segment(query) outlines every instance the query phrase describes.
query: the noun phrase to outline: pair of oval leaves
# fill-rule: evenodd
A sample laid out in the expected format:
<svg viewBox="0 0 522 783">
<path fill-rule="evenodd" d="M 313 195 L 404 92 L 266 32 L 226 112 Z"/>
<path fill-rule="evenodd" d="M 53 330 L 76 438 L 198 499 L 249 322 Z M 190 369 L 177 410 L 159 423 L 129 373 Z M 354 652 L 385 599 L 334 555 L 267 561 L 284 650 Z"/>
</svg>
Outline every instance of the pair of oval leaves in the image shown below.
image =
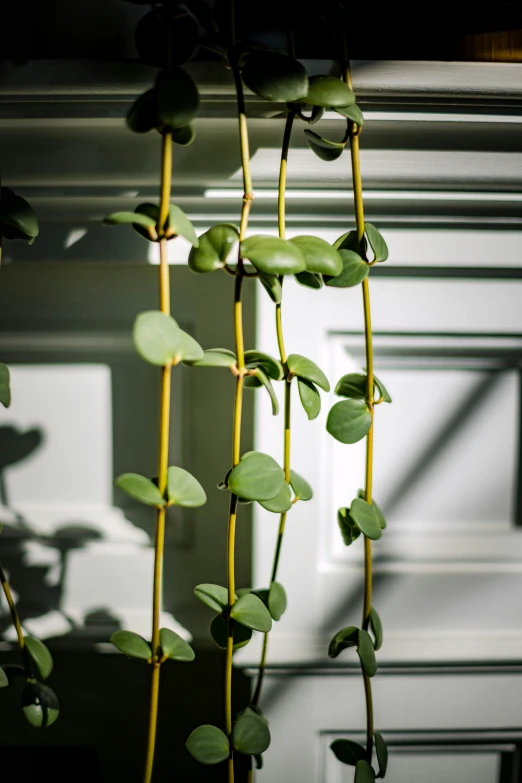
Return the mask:
<svg viewBox="0 0 522 783">
<path fill-rule="evenodd" d="M 272 626 L 272 616 L 269 610 L 261 598 L 253 592 L 247 592 L 237 597 L 230 608 L 228 600 L 228 590 L 220 585 L 208 584 L 200 584 L 193 589 L 196 597 L 212 609 L 220 614 L 229 614 L 233 620 L 246 628 L 268 634 Z M 278 609 L 280 604 L 280 590 L 276 589 Z M 280 589 L 284 591 L 281 585 L 277 585 Z"/>
<path fill-rule="evenodd" d="M 339 441 L 346 444 L 354 444 L 366 436 L 372 424 L 372 415 L 366 401 L 367 385 L 367 379 L 365 375 L 352 373 L 342 377 L 334 390 L 337 395 L 349 398 L 337 403 L 332 407 L 328 415 L 326 427 L 328 432 Z M 381 381 L 374 376 L 375 387 L 379 390 L 379 401 L 391 402 L 391 398 Z"/>
<path fill-rule="evenodd" d="M 256 710 L 248 706 L 237 718 L 233 725 L 230 740 L 222 730 L 215 726 L 205 725 L 200 726 L 191 733 L 186 743 L 187 749 L 196 760 L 207 765 L 217 764 L 224 761 L 229 757 L 232 750 L 248 755 L 258 756 L 269 747 L 271 739 L 268 724 L 263 716 Z"/>
<path fill-rule="evenodd" d="M 161 132 L 171 132 L 175 142 L 184 146 L 192 142 L 195 134 L 190 124 L 195 118 L 199 109 L 199 95 L 196 85 L 191 77 L 184 69 L 177 66 L 173 66 L 163 69 L 158 73 L 154 87 L 140 96 L 131 107 L 127 115 L 127 124 L 130 130 L 137 133 L 145 133 L 155 129 Z"/>
<path fill-rule="evenodd" d="M 338 739 L 331 743 L 330 747 L 337 759 L 347 765 L 356 766 L 356 778 L 361 783 L 366 783 L 366 781 L 375 781 L 375 774 L 373 770 L 366 760 L 366 749 L 358 743 L 348 739 Z M 374 742 L 379 768 L 379 777 L 384 778 L 387 772 L 388 760 L 388 749 L 385 741 L 381 734 L 376 732 L 374 735 Z M 367 768 L 360 766 L 364 762 Z M 357 770 L 359 765 L 359 773 Z"/>
<path fill-rule="evenodd" d="M 111 641 L 118 650 L 128 657 L 140 660 L 147 661 L 151 660 L 153 655 L 151 646 L 144 638 L 133 632 L 125 630 L 120 630 L 113 633 L 111 637 Z M 192 648 L 180 635 L 168 628 L 162 628 L 159 633 L 160 655 L 172 660 L 183 661 L 189 662 L 195 658 L 195 654 Z"/>
<path fill-rule="evenodd" d="M 372 540 L 377 540 L 381 538 L 382 531 L 386 526 L 386 521 L 382 512 L 373 499 L 371 505 L 361 496 L 353 500 L 349 509 L 343 508 L 339 509 L 338 514 L 338 523 L 343 540 L 346 546 L 350 545 L 358 538 L 361 533 Z"/>
<path fill-rule="evenodd" d="M 166 499 L 161 493 L 156 483 L 150 479 L 135 473 L 125 473 L 118 477 L 115 482 L 116 486 L 134 499 L 146 505 L 157 507 L 163 507 L 169 505 L 176 505 L 187 508 L 195 508 L 204 505 L 207 499 L 205 491 L 197 479 L 184 469 L 176 466 L 168 467 L 167 478 Z"/>
<path fill-rule="evenodd" d="M 0 236 L 6 239 L 11 240 L 20 239 L 25 240 L 28 244 L 32 244 L 39 232 L 38 222 L 35 214 L 29 203 L 23 198 L 15 193 L 12 189 L 5 187 L 0 187 Z"/>
<path fill-rule="evenodd" d="M 377 663 L 375 655 L 375 648 L 369 633 L 363 629 L 352 626 L 342 629 L 335 634 L 330 643 L 328 651 L 329 657 L 335 658 L 345 649 L 356 646 L 362 667 L 369 677 L 373 677 L 377 671 Z"/>
<path fill-rule="evenodd" d="M 170 203 L 169 212 L 164 225 L 159 226 L 160 210 L 156 204 L 144 203 L 137 206 L 134 212 L 125 211 L 112 213 L 103 220 L 103 225 L 131 225 L 142 236 L 149 241 L 157 242 L 162 238 L 170 239 L 181 236 L 191 243 L 192 247 L 198 247 L 199 242 L 192 224 L 185 213 L 176 205 Z"/>
</svg>

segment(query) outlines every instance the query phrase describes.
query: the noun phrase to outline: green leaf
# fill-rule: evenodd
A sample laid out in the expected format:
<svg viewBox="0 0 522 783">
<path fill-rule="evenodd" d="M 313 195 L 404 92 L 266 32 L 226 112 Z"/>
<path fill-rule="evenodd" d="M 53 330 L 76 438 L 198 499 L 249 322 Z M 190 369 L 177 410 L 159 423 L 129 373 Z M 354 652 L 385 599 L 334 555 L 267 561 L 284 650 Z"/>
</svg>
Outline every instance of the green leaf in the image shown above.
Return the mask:
<svg viewBox="0 0 522 783">
<path fill-rule="evenodd" d="M 58 699 L 53 690 L 46 685 L 40 682 L 28 682 L 25 686 L 22 693 L 22 710 L 27 721 L 33 726 L 38 728 L 52 725 L 57 719 L 59 715 L 60 707 Z"/>
<path fill-rule="evenodd" d="M 192 648 L 180 635 L 168 628 L 161 628 L 159 636 L 160 640 L 160 645 L 163 655 L 172 660 L 184 661 L 189 662 L 195 659 L 195 654 Z"/>
<path fill-rule="evenodd" d="M 287 103 L 296 101 L 308 91 L 308 78 L 306 70 L 303 65 L 291 57 L 281 52 L 261 52 L 250 53 L 242 73 L 243 81 L 250 90 L 267 101 Z"/>
<path fill-rule="evenodd" d="M 330 642 L 328 652 L 329 658 L 335 658 L 345 649 L 357 646 L 360 631 L 357 627 L 351 626 L 342 629 L 336 633 Z"/>
<path fill-rule="evenodd" d="M 194 595 L 205 604 L 215 611 L 221 613 L 222 610 L 228 607 L 228 592 L 227 588 L 213 584 L 204 583 L 194 587 Z"/>
<path fill-rule="evenodd" d="M 188 261 L 189 266 L 195 273 L 204 273 L 211 272 L 224 267 L 233 248 L 238 243 L 238 232 L 233 226 L 226 224 L 213 226 L 199 238 L 199 246 L 191 249 Z"/>
<path fill-rule="evenodd" d="M 186 361 L 183 363 L 198 367 L 234 367 L 237 363 L 237 359 L 234 353 L 228 349 L 218 348 L 213 349 L 204 350 L 203 358 L 195 361 Z"/>
<path fill-rule="evenodd" d="M 254 755 L 254 759 L 257 771 L 263 768 L 263 758 L 261 754 L 256 754 L 258 755 Z"/>
<path fill-rule="evenodd" d="M 0 236 L 9 240 L 22 239 L 32 244 L 39 232 L 38 222 L 34 211 L 28 202 L 23 198 L 15 193 L 12 189 L 5 187 L 0 187 Z"/>
<path fill-rule="evenodd" d="M 222 649 L 227 649 L 228 627 L 228 622 L 226 617 L 222 614 L 218 614 L 212 621 L 210 628 L 211 635 L 218 646 Z M 252 637 L 252 629 L 244 626 L 238 623 L 233 623 L 233 649 L 236 650 L 246 646 Z M 238 594 L 241 592 L 238 589 Z"/>
<path fill-rule="evenodd" d="M 338 276 L 334 277 L 329 277 L 325 276 L 324 281 L 327 286 L 343 288 L 356 286 L 366 278 L 369 272 L 369 267 L 359 254 L 352 250 L 342 249 L 338 251 L 342 261 L 342 270 Z"/>
<path fill-rule="evenodd" d="M 384 239 L 376 227 L 369 223 L 365 223 L 365 233 L 368 239 L 369 244 L 373 252 L 375 262 L 383 262 L 387 260 L 389 253 L 387 245 Z"/>
<path fill-rule="evenodd" d="M 31 666 L 29 667 L 35 672 L 39 679 L 44 680 L 50 676 L 53 668 L 53 660 L 51 654 L 45 644 L 33 637 L 27 636 L 25 639 L 25 648 L 29 657 Z"/>
<path fill-rule="evenodd" d="M 387 524 L 386 520 L 381 510 L 373 498 L 372 501 L 372 505 L 376 513 L 380 528 L 382 529 L 386 529 Z"/>
<path fill-rule="evenodd" d="M 334 249 L 339 250 L 343 249 L 350 250 L 354 251 L 359 254 L 360 248 L 357 231 L 352 230 L 340 236 L 333 244 Z M 363 238 L 362 242 L 364 247 L 367 241 Z"/>
<path fill-rule="evenodd" d="M 367 383 L 367 375 L 355 373 L 351 373 L 342 377 L 337 384 L 335 388 L 335 394 L 349 398 L 362 400 L 366 399 Z"/>
<path fill-rule="evenodd" d="M 10 372 L 8 367 L 4 364 L 0 362 L 0 402 L 4 407 L 9 408 L 11 401 L 10 378 Z"/>
<path fill-rule="evenodd" d="M 287 365 L 289 370 L 292 374 L 315 384 L 327 392 L 330 390 L 330 385 L 325 375 L 319 367 L 312 361 L 303 356 L 296 354 L 289 354 L 287 361 Z"/>
<path fill-rule="evenodd" d="M 150 479 L 135 473 L 126 473 L 119 476 L 115 481 L 115 485 L 131 497 L 146 505 L 155 506 L 162 506 L 166 505 L 166 501 L 162 496 L 157 486 Z"/>
<path fill-rule="evenodd" d="M 375 385 L 379 391 L 380 397 L 384 402 L 391 403 L 392 399 L 383 383 L 374 375 L 374 379 Z"/>
<path fill-rule="evenodd" d="M 321 408 L 321 397 L 314 384 L 304 379 L 298 378 L 298 389 L 301 403 L 307 415 L 309 420 L 313 420 L 319 415 Z"/>
<path fill-rule="evenodd" d="M 268 500 L 260 501 L 259 502 L 261 506 L 270 512 L 280 514 L 288 512 L 292 508 L 292 503 L 290 489 L 288 484 L 284 483 L 278 493 L 272 498 Z"/>
<path fill-rule="evenodd" d="M 340 508 L 338 511 L 338 524 L 344 544 L 349 546 L 360 536 L 361 532 L 360 528 L 355 524 L 349 515 L 348 509 L 344 508 Z"/>
<path fill-rule="evenodd" d="M 328 415 L 326 426 L 327 430 L 334 438 L 343 443 L 348 444 L 355 443 L 365 437 L 369 430 L 372 422 L 372 416 L 365 402 L 360 400 L 348 399 L 336 403 L 331 409 Z"/>
<path fill-rule="evenodd" d="M 262 753 L 269 747 L 271 739 L 268 725 L 265 719 L 259 715 L 252 709 L 247 707 L 234 723 L 232 728 L 231 741 L 234 748 L 241 753 L 248 755 L 258 755 Z"/>
<path fill-rule="evenodd" d="M 373 634 L 374 638 L 374 649 L 377 651 L 382 646 L 383 636 L 382 622 L 376 610 L 372 607 L 370 611 L 370 628 Z"/>
<path fill-rule="evenodd" d="M 383 535 L 374 508 L 363 499 L 357 498 L 352 501 L 349 512 L 350 516 L 364 534 L 369 538 L 373 540 L 377 540 Z"/>
<path fill-rule="evenodd" d="M 202 359 L 204 355 L 204 351 L 196 340 L 190 335 L 182 330 L 180 330 L 179 340 L 180 338 L 180 346 L 174 358 L 175 365 L 181 361 L 186 362 L 193 362 Z"/>
<path fill-rule="evenodd" d="M 338 760 L 345 764 L 355 766 L 358 761 L 366 759 L 366 751 L 364 747 L 358 743 L 347 739 L 339 739 L 334 741 L 329 746 Z"/>
<path fill-rule="evenodd" d="M 272 626 L 272 619 L 267 608 L 260 598 L 251 593 L 242 596 L 233 604 L 230 613 L 231 617 L 238 622 L 246 627 L 266 633 L 270 631 Z"/>
<path fill-rule="evenodd" d="M 375 783 L 375 774 L 373 769 L 369 763 L 365 760 L 361 760 L 357 762 L 355 770 L 355 774 L 354 783 Z"/>
<path fill-rule="evenodd" d="M 118 650 L 129 657 L 147 661 L 152 658 L 152 651 L 150 646 L 144 638 L 133 632 L 125 630 L 118 630 L 112 634 L 111 641 Z"/>
<path fill-rule="evenodd" d="M 210 725 L 201 725 L 191 733 L 186 742 L 186 747 L 190 754 L 199 762 L 208 765 L 217 764 L 227 759 L 230 754 L 230 748 L 229 741 L 225 733 L 217 727 Z"/>
<path fill-rule="evenodd" d="M 344 151 L 346 145 L 341 142 L 335 142 L 320 136 L 316 133 L 306 128 L 304 132 L 307 142 L 311 150 L 321 159 L 328 162 L 338 159 Z"/>
<path fill-rule="evenodd" d="M 168 226 L 167 235 L 169 238 L 175 236 L 182 236 L 192 244 L 196 249 L 199 245 L 199 242 L 193 226 L 184 211 L 176 205 L 171 204 L 169 209 Z"/>
<path fill-rule="evenodd" d="M 279 582 L 275 581 L 271 583 L 268 594 L 268 609 L 273 620 L 279 621 L 287 607 L 287 596 L 284 587 Z"/>
<path fill-rule="evenodd" d="M 259 452 L 252 452 L 243 456 L 238 464 L 232 469 L 228 481 L 229 489 L 239 497 L 249 500 L 265 501 L 275 497 L 284 483 L 284 473 L 276 461 L 269 455 Z"/>
<path fill-rule="evenodd" d="M 374 735 L 374 740 L 378 764 L 379 764 L 379 777 L 384 778 L 386 774 L 388 762 L 388 750 L 387 745 L 383 738 L 381 734 L 376 732 Z"/>
<path fill-rule="evenodd" d="M 323 279 L 321 275 L 312 273 L 306 271 L 296 274 L 295 277 L 298 283 L 306 287 L 311 288 L 316 290 L 320 290 L 323 286 Z"/>
<path fill-rule="evenodd" d="M 255 379 L 259 380 L 263 386 L 264 385 L 268 392 L 271 400 L 272 408 L 272 413 L 275 417 L 279 412 L 279 404 L 278 399 L 269 377 L 265 373 L 261 367 L 257 367 L 254 371 L 255 375 L 247 376 L 245 379 L 245 386 L 249 386 L 248 380 L 251 382 Z"/>
<path fill-rule="evenodd" d="M 205 504 L 207 499 L 205 491 L 198 480 L 187 471 L 179 467 L 168 467 L 167 491 L 167 495 L 170 502 L 176 505 L 190 508 L 199 507 Z"/>
<path fill-rule="evenodd" d="M 146 216 L 154 221 L 154 225 L 157 227 L 159 220 L 160 213 L 159 208 L 156 204 L 148 203 L 142 203 L 135 208 L 134 214 Z M 159 242 L 159 237 L 156 228 L 149 227 L 145 227 L 135 221 L 132 221 L 132 226 L 135 231 L 148 241 Z"/>
<path fill-rule="evenodd" d="M 308 104 L 319 106 L 326 108 L 343 108 L 355 103 L 355 96 L 352 90 L 343 81 L 333 76 L 323 75 L 321 76 L 314 76 L 309 79 L 309 85 L 308 94 L 302 100 Z"/>
<path fill-rule="evenodd" d="M 311 236 L 301 235 L 288 240 L 300 250 L 305 260 L 307 272 L 335 276 L 341 273 L 343 266 L 341 257 L 337 251 L 326 241 L 317 237 Z"/>
<path fill-rule="evenodd" d="M 297 498 L 302 501 L 307 501 L 313 499 L 313 490 L 310 484 L 300 474 L 292 470 L 290 472 L 290 485 L 296 497 Z"/>
<path fill-rule="evenodd" d="M 193 80 L 186 71 L 179 67 L 173 66 L 161 70 L 156 79 L 157 106 L 158 116 L 161 123 L 170 129 L 178 129 L 189 125 L 197 115 L 199 107 L 199 97 L 197 88 Z"/>
<path fill-rule="evenodd" d="M 134 343 L 137 351 L 145 360 L 157 366 L 166 366 L 172 363 L 181 346 L 181 330 L 176 322 L 171 316 L 159 311 L 145 311 L 137 316 L 134 324 L 133 335 Z"/>
<path fill-rule="evenodd" d="M 344 107 L 336 107 L 336 112 L 349 119 L 357 125 L 362 127 L 364 123 L 364 118 L 361 109 L 355 104 Z"/>
<path fill-rule="evenodd" d="M 157 94 L 155 89 L 151 89 L 140 95 L 128 111 L 126 121 L 130 130 L 136 133 L 145 133 L 150 131 L 156 127 L 159 123 L 158 116 Z"/>
<path fill-rule="evenodd" d="M 275 380 L 282 380 L 284 372 L 281 362 L 268 354 L 255 350 L 248 350 L 244 352 L 245 366 L 249 369 L 261 367 L 268 376 Z"/>
<path fill-rule="evenodd" d="M 128 212 L 125 211 L 121 212 L 116 212 L 111 214 L 104 218 L 103 223 L 105 225 L 124 225 L 128 224 L 139 225 L 148 228 L 155 228 L 156 224 L 156 220 L 149 215 L 136 212 Z"/>
<path fill-rule="evenodd" d="M 241 257 L 249 260 L 256 269 L 262 272 L 278 275 L 294 274 L 304 271 L 306 267 L 306 263 L 299 249 L 288 241 L 280 238 L 262 235 L 255 235 L 244 240 L 241 244 Z"/>
<path fill-rule="evenodd" d="M 268 274 L 263 272 L 259 272 L 259 279 L 261 283 L 274 303 L 280 304 L 282 300 L 282 287 L 277 275 Z"/>
<path fill-rule="evenodd" d="M 0 689 L 4 688 L 9 686 L 9 680 L 5 672 L 1 666 L 0 669 Z"/>
<path fill-rule="evenodd" d="M 370 636 L 364 629 L 360 629 L 358 639 L 358 646 L 357 650 L 363 669 L 369 677 L 373 677 L 377 671 L 377 662 L 375 656 L 375 650 Z"/>
<path fill-rule="evenodd" d="M 189 146 L 195 140 L 196 134 L 194 129 L 190 124 L 181 128 L 173 130 L 172 134 L 173 142 L 181 146 Z"/>
</svg>

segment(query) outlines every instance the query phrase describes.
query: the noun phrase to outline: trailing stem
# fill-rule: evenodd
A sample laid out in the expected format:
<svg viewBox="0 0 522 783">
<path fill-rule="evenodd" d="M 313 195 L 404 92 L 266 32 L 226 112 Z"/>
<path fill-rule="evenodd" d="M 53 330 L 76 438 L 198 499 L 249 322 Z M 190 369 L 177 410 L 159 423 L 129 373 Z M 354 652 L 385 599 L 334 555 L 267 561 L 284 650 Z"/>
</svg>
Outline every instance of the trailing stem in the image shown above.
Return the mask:
<svg viewBox="0 0 522 783">
<path fill-rule="evenodd" d="M 367 376 L 366 400 L 371 416 L 371 424 L 366 437 L 366 457 L 364 499 L 368 504 L 372 505 L 373 443 L 374 421 L 374 387 L 373 354 L 369 282 L 367 276 L 362 283 L 365 337 L 366 370 Z M 350 147 L 357 236 L 361 250 L 364 242 L 365 224 L 359 152 L 359 139 L 355 124 L 351 123 L 350 128 Z M 364 535 L 364 595 L 362 621 L 362 628 L 368 631 L 372 601 L 372 552 L 371 539 Z M 372 692 L 370 679 L 362 666 L 362 673 L 364 681 L 366 708 L 367 754 L 368 762 L 371 762 L 374 735 Z M 348 63 L 346 82 L 351 86 L 351 76 Z"/>
<path fill-rule="evenodd" d="M 162 589 L 162 578 L 165 534 L 165 507 L 159 507 L 156 513 L 156 525 L 153 584 L 152 649 L 152 674 L 147 751 L 144 779 L 144 783 L 150 783 L 153 771 L 157 726 L 161 661 L 158 654 Z M 167 132 L 163 135 L 162 150 L 162 162 L 161 195 L 157 230 L 160 241 L 159 291 L 160 309 L 164 314 L 170 315 L 170 281 L 167 254 L 167 240 L 164 234 L 169 213 L 172 175 L 172 134 Z M 170 421 L 171 383 L 171 364 L 162 367 L 161 374 L 158 470 L 158 487 L 162 497 L 166 491 L 168 468 Z"/>
<path fill-rule="evenodd" d="M 0 580 L 5 597 L 9 607 L 14 627 L 16 631 L 19 646 L 22 651 L 25 646 L 25 641 L 18 614 L 7 578 L 5 573 L 1 564 L 0 565 Z"/>
<path fill-rule="evenodd" d="M 238 374 L 236 378 L 236 383 L 233 416 L 232 455 L 232 467 L 236 466 L 240 459 L 242 414 L 245 368 L 243 323 L 242 312 L 242 286 L 245 275 L 242 259 L 239 251 L 234 291 L 234 327 Z M 240 143 L 244 190 L 240 226 L 239 243 L 245 238 L 251 204 L 253 198 L 247 121 L 241 76 L 238 70 L 233 68 L 237 97 Z M 235 598 L 235 538 L 238 497 L 232 493 L 230 503 L 227 540 L 227 581 L 229 608 L 233 605 Z M 225 669 L 225 723 L 227 736 L 230 738 L 232 731 L 232 679 L 233 639 L 234 621 L 229 615 Z M 234 783 L 234 763 L 232 755 L 228 760 L 228 782 Z"/>
<path fill-rule="evenodd" d="M 282 302 L 276 304 L 276 330 L 280 359 L 284 369 L 284 448 L 283 467 L 285 475 L 285 481 L 290 484 L 291 417 L 291 380 L 288 376 L 287 360 L 282 323 Z M 290 111 L 287 116 L 282 147 L 279 177 L 278 202 L 278 229 L 280 238 L 285 239 L 286 219 L 285 198 L 287 175 L 287 165 L 291 134 L 295 116 L 294 112 Z M 252 701 L 255 706 L 259 703 L 266 668 L 268 645 L 268 633 L 264 633 L 263 644 L 256 685 Z M 287 516 L 287 512 L 281 513 L 275 549 L 270 583 L 276 581 Z M 284 279 L 282 275 L 279 279 L 282 288 Z"/>
</svg>

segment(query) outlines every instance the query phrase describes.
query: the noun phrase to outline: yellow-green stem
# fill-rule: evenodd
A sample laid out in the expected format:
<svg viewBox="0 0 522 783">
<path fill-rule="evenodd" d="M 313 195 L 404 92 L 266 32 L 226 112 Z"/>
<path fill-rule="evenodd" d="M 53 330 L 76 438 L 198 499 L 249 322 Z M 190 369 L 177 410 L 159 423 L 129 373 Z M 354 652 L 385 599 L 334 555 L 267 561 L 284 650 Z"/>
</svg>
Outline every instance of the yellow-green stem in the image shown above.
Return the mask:
<svg viewBox="0 0 522 783">
<path fill-rule="evenodd" d="M 366 400 L 371 416 L 371 423 L 366 440 L 366 461 L 364 497 L 367 503 L 372 504 L 373 454 L 374 412 L 374 387 L 373 354 L 370 296 L 369 281 L 366 277 L 362 284 L 367 382 L 366 393 Z M 363 250 L 365 223 L 359 148 L 359 136 L 355 125 L 351 123 L 350 138 L 350 146 L 356 225 L 360 250 Z M 364 536 L 364 594 L 362 618 L 362 629 L 367 630 L 369 626 L 372 601 L 372 549 L 371 540 Z M 362 672 L 364 683 L 366 707 L 367 759 L 371 762 L 373 743 L 373 707 L 371 681 L 363 668 Z M 345 80 L 350 87 L 352 86 L 351 72 L 346 50 L 346 73 Z"/>
<path fill-rule="evenodd" d="M 161 662 L 158 655 L 162 590 L 162 579 L 165 533 L 165 508 L 156 508 L 156 525 L 153 582 L 152 632 L 151 636 L 152 656 L 152 671 L 147 748 L 144 778 L 144 783 L 151 783 L 153 771 L 156 740 L 159 697 L 160 671 Z M 162 162 L 161 191 L 158 226 L 158 232 L 162 237 L 160 241 L 159 292 L 160 311 L 170 315 L 170 279 L 167 252 L 167 240 L 162 236 L 169 213 L 172 175 L 172 135 L 167 133 L 163 135 L 162 154 Z M 171 386 L 171 365 L 162 368 L 160 402 L 158 471 L 158 488 L 163 496 L 165 492 L 167 484 L 169 449 Z"/>
<path fill-rule="evenodd" d="M 239 251 L 234 293 L 234 327 L 238 374 L 236 380 L 233 419 L 232 448 L 232 461 L 234 467 L 240 460 L 241 446 L 242 405 L 243 399 L 245 362 L 244 351 L 244 339 L 242 309 L 242 287 L 244 276 L 243 262 Z M 234 67 L 234 75 L 237 97 L 241 157 L 244 189 L 239 237 L 240 243 L 245 237 L 253 195 L 247 123 L 243 88 L 239 71 Z M 227 581 L 229 604 L 231 607 L 235 600 L 235 538 L 238 497 L 232 493 L 230 504 L 227 540 Z M 232 688 L 233 639 L 234 621 L 229 615 L 228 622 L 227 644 L 225 666 L 225 721 L 226 733 L 230 737 L 232 730 Z M 234 783 L 234 761 L 232 755 L 228 760 L 228 783 Z M 235 5 L 231 3 L 232 19 Z"/>
<path fill-rule="evenodd" d="M 16 631 L 19 646 L 22 651 L 25 645 L 25 641 L 18 614 L 6 575 L 1 564 L 0 565 L 0 580 L 5 597 L 9 607 L 14 627 Z"/>
</svg>

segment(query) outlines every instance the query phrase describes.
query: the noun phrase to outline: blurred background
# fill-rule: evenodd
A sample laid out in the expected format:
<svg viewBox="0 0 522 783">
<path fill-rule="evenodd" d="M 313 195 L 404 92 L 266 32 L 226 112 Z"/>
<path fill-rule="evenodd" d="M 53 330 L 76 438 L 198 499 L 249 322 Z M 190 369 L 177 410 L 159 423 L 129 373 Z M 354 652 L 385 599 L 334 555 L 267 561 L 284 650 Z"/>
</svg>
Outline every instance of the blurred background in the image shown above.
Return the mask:
<svg viewBox="0 0 522 783">
<path fill-rule="evenodd" d="M 520 482 L 522 319 L 522 22 L 518 6 L 503 2 L 483 16 L 469 3 L 446 3 L 420 21 L 418 6 L 403 4 L 388 11 L 355 5 L 349 34 L 355 90 L 365 117 L 361 157 L 367 217 L 383 231 L 391 259 L 371 272 L 376 369 L 392 395 L 394 405 L 377 408 L 375 495 L 388 520 L 387 534 L 375 547 L 375 603 L 386 629 L 374 691 L 379 725 L 391 748 L 389 783 L 516 783 L 522 776 L 522 496 Z M 121 626 L 147 635 L 150 622 L 153 514 L 112 487 L 114 477 L 127 470 L 152 475 L 156 459 L 158 374 L 135 354 L 130 334 L 136 313 L 157 307 L 156 249 L 131 230 L 103 228 L 102 217 L 157 198 L 160 152 L 157 134 L 134 135 L 124 125 L 129 104 L 152 83 L 156 70 L 138 63 L 133 30 L 148 7 L 119 0 L 40 4 L 21 2 L 2 11 L 0 79 L 0 166 L 3 183 L 31 201 L 41 224 L 36 244 L 5 243 L 0 282 L 0 358 L 12 368 L 12 407 L 0 410 L 0 549 L 26 631 L 47 640 L 56 660 L 51 682 L 62 702 L 62 717 L 52 728 L 38 733 L 24 723 L 15 692 L 1 693 L 0 734 L 2 769 L 24 781 L 49 771 L 59 781 L 141 780 L 150 671 L 114 652 L 107 639 Z M 329 662 L 325 649 L 334 630 L 358 621 L 362 596 L 362 547 L 343 548 L 336 530 L 336 510 L 350 501 L 363 479 L 364 445 L 342 446 L 327 436 L 324 425 L 332 394 L 318 419 L 309 423 L 296 401 L 293 467 L 314 485 L 314 500 L 293 510 L 283 551 L 281 579 L 289 595 L 289 610 L 271 636 L 269 673 L 264 706 L 274 734 L 260 782 L 348 783 L 354 775 L 327 751 L 332 738 L 359 735 L 364 724 L 363 688 L 352 656 Z M 226 497 L 215 488 L 229 465 L 233 377 L 218 370 L 179 368 L 174 372 L 171 460 L 196 474 L 208 493 L 205 508 L 169 510 L 164 593 L 164 623 L 195 640 L 196 662 L 163 667 L 156 779 L 221 781 L 225 769 L 199 767 L 182 747 L 195 725 L 221 722 L 223 657 L 209 638 L 210 611 L 192 596 L 199 582 L 225 583 Z M 202 47 L 187 67 L 199 84 L 202 103 L 193 146 L 175 148 L 173 198 L 201 233 L 215 222 L 238 222 L 242 195 L 235 98 L 231 74 Z M 355 289 L 313 291 L 285 282 L 284 324 L 288 351 L 311 356 L 332 381 L 365 365 L 361 296 Z M 332 242 L 354 225 L 348 155 L 331 164 L 314 157 L 298 124 L 294 130 L 288 167 L 287 236 L 310 233 Z M 194 275 L 187 268 L 188 243 L 170 242 L 172 313 L 204 347 L 233 347 L 231 280 L 225 275 Z M 249 233 L 276 233 L 276 186 L 285 107 L 267 104 L 246 91 L 255 195 Z M 273 514 L 243 505 L 238 528 L 238 585 L 266 586 L 278 523 Z M 272 417 L 267 399 L 247 391 L 243 446 L 282 455 L 281 418 Z M 276 353 L 272 302 L 249 283 L 245 300 L 246 346 Z M 326 34 L 317 22 L 303 27 L 297 54 L 312 75 L 332 68 Z M 256 639 L 237 656 L 236 704 L 245 704 L 260 645 Z M 17 660 L 7 609 L 0 603 L 1 660 Z M 260 4 L 258 38 L 271 41 L 275 28 L 273 3 Z M 327 138 L 343 137 L 341 117 L 327 112 L 319 127 Z M 366 24 L 371 11 L 380 23 Z"/>
</svg>

